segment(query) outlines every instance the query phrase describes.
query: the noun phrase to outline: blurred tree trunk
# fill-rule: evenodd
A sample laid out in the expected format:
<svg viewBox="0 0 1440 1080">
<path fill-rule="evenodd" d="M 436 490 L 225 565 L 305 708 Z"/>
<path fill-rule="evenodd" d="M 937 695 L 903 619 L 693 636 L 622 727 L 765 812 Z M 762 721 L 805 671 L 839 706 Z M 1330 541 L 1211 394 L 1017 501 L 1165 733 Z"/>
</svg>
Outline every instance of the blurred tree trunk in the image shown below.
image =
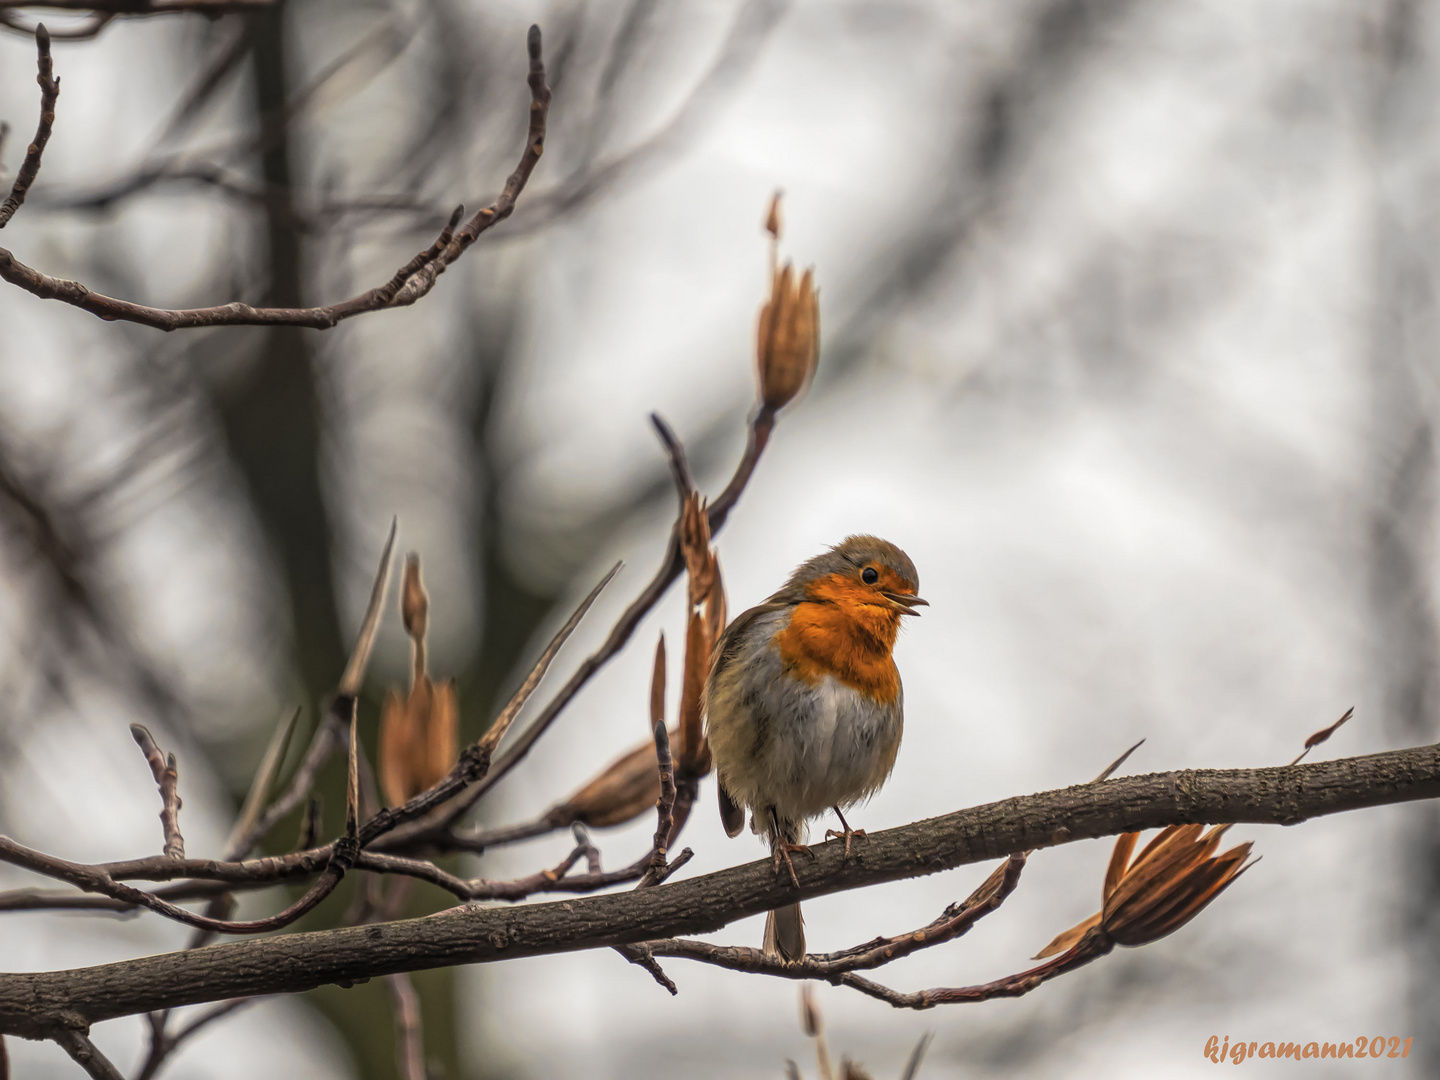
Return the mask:
<svg viewBox="0 0 1440 1080">
<path fill-rule="evenodd" d="M 1434 254 L 1440 247 L 1435 207 L 1425 184 L 1424 154 L 1434 122 L 1434 68 L 1421 46 L 1424 10 L 1412 0 L 1393 3 L 1371 24 L 1367 50 L 1377 60 L 1371 116 L 1375 195 L 1375 305 L 1372 332 L 1372 430 L 1370 568 L 1373 673 L 1392 738 L 1404 746 L 1440 739 L 1440 675 L 1440 633 L 1436 620 L 1434 527 L 1437 502 L 1434 390 L 1440 336 L 1435 333 L 1437 278 Z M 1403 923 L 1410 966 L 1410 1008 L 1424 1075 L 1440 1076 L 1440 1035 L 1433 1022 L 1440 1013 L 1440 811 L 1428 804 L 1413 809 L 1417 823 L 1407 842 L 1408 893 L 1404 902 Z"/>
<path fill-rule="evenodd" d="M 333 574 L 334 527 L 327 510 L 321 472 L 327 407 L 319 386 L 313 333 L 302 329 L 283 327 L 256 332 L 257 353 L 239 380 L 226 386 L 218 404 L 229 452 L 245 480 L 252 509 L 261 525 L 284 584 L 292 635 L 292 665 L 315 716 L 344 665 L 347 652 L 340 626 Z M 265 255 L 263 303 L 276 306 L 306 305 L 304 252 L 294 213 L 294 136 L 286 114 L 292 91 L 288 67 L 289 4 L 283 2 L 251 15 L 250 48 L 260 173 L 268 196 L 264 208 Z M 390 999 L 379 982 L 347 990 L 331 987 L 308 995 L 350 1047 L 359 1075 L 367 1080 L 388 1080 L 396 1075 L 393 1016 Z M 447 1076 L 459 1076 L 453 1025 L 453 977 L 447 972 L 418 981 L 427 1055 L 442 1064 Z M 342 779 L 334 766 L 319 786 L 326 808 L 343 806 Z M 307 928 L 335 925 L 349 907 L 344 897 L 304 923 Z M 375 711 L 362 705 L 362 719 L 373 729 Z M 344 893 L 353 897 L 354 882 L 349 881 Z M 276 835 L 289 836 L 283 823 Z"/>
</svg>

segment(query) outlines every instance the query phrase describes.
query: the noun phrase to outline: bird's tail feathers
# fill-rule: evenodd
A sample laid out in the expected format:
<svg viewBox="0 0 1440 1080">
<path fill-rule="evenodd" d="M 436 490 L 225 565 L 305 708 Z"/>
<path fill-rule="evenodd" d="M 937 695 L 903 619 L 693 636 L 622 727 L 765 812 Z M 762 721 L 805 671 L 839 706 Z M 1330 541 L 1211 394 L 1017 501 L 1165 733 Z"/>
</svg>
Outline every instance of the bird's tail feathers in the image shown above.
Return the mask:
<svg viewBox="0 0 1440 1080">
<path fill-rule="evenodd" d="M 763 946 L 764 955 L 769 958 L 779 959 L 791 963 L 803 960 L 806 951 L 803 919 L 799 902 L 770 911 L 767 916 Z"/>
</svg>

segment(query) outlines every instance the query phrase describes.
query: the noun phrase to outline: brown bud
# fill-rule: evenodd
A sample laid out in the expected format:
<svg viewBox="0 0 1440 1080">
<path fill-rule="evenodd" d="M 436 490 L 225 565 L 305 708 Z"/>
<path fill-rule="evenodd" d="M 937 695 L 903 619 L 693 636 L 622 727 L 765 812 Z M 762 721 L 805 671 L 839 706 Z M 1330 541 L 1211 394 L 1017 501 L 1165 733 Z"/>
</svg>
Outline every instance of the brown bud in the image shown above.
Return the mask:
<svg viewBox="0 0 1440 1080">
<path fill-rule="evenodd" d="M 783 225 L 781 210 L 782 192 L 777 190 L 772 197 L 765 220 L 764 227 L 773 239 L 778 241 L 781 237 Z"/>
<path fill-rule="evenodd" d="M 688 589 L 691 606 L 698 606 L 710 589 L 713 563 L 713 554 L 710 548 L 710 532 L 705 505 L 698 493 L 692 491 L 685 500 L 680 523 L 681 545 L 687 570 L 689 584 Z"/>
<path fill-rule="evenodd" d="M 398 806 L 407 801 L 411 794 L 410 767 L 410 747 L 415 740 L 413 715 L 408 702 L 402 699 L 393 689 L 386 694 L 383 705 L 379 731 L 378 771 L 382 792 L 389 806 Z M 409 698 L 414 699 L 415 694 L 413 690 Z"/>
<path fill-rule="evenodd" d="M 408 635 L 413 639 L 424 639 L 427 631 L 428 613 L 428 596 L 422 582 L 420 560 L 418 554 L 412 552 L 406 557 L 401 596 L 401 607 L 403 624 Z"/>
<path fill-rule="evenodd" d="M 718 561 L 711 546 L 708 518 L 699 496 L 692 493 L 686 502 L 681 520 L 681 543 L 687 567 L 690 614 L 688 619 L 680 704 L 680 740 L 675 754 L 678 773 L 697 778 L 709 774 L 711 757 L 703 729 L 702 700 L 714 648 L 725 624 L 725 599 Z"/>
<path fill-rule="evenodd" d="M 387 694 L 382 710 L 379 739 L 379 773 L 382 790 L 388 803 L 396 807 L 428 789 L 448 774 L 458 759 L 458 703 L 453 679 L 436 685 L 426 675 L 418 680 L 404 701 L 392 690 Z"/>
<path fill-rule="evenodd" d="M 552 820 L 565 822 L 580 821 L 595 827 L 602 827 L 621 824 L 653 810 L 660 796 L 660 782 L 653 739 L 648 739 L 615 761 L 551 812 Z M 678 737 L 678 731 L 670 731 L 673 740 Z"/>
<path fill-rule="evenodd" d="M 818 364 L 819 346 L 819 321 L 818 296 L 814 286 L 813 269 L 807 269 L 797 283 L 792 265 L 788 262 L 773 274 L 770 299 L 761 310 L 758 326 L 757 353 L 761 401 L 768 409 L 777 410 L 789 403 L 810 381 Z"/>
<path fill-rule="evenodd" d="M 434 686 L 430 717 L 426 733 L 426 753 L 423 771 L 419 778 L 418 791 L 424 791 L 448 775 L 457 763 L 459 754 L 458 737 L 458 699 L 455 680 L 447 679 Z"/>
<path fill-rule="evenodd" d="M 1106 934 L 1118 944 L 1136 946 L 1158 940 L 1185 925 L 1244 872 L 1252 845 L 1247 841 L 1218 856 L 1213 855 L 1229 825 L 1218 826 L 1205 833 L 1203 825 L 1193 824 L 1163 829 L 1132 864 L 1124 866 L 1130 852 L 1118 843 L 1107 880 L 1115 879 L 1114 888 L 1105 896 L 1101 925 Z"/>
</svg>

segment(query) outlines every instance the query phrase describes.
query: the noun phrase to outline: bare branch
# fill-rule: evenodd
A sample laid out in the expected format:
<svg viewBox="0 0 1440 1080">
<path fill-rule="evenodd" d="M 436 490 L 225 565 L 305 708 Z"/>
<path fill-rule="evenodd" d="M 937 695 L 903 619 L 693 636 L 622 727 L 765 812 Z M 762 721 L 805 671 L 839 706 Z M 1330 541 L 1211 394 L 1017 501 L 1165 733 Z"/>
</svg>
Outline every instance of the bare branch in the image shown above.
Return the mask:
<svg viewBox="0 0 1440 1080">
<path fill-rule="evenodd" d="M 344 874 L 354 863 L 357 849 L 342 838 L 328 846 L 328 858 L 320 878 L 300 899 L 276 915 L 253 921 L 234 922 L 193 913 L 153 893 L 126 884 L 116 879 L 102 867 L 75 863 L 31 849 L 0 835 L 0 860 L 69 883 L 86 892 L 97 893 L 130 905 L 141 906 L 173 920 L 198 929 L 237 934 L 263 933 L 284 928 L 310 911 L 332 892 Z"/>
<path fill-rule="evenodd" d="M 540 29 L 532 25 L 528 39 L 531 99 L 529 131 L 525 151 L 498 198 L 456 231 L 461 212 L 459 208 L 436 242 L 405 265 L 385 284 L 334 305 L 308 308 L 258 308 L 238 302 L 214 307 L 178 310 L 149 307 L 96 293 L 78 282 L 48 276 L 20 262 L 11 252 L 0 247 L 0 277 L 44 299 L 55 299 L 76 306 L 108 321 L 129 321 L 163 330 L 226 325 L 284 325 L 326 329 L 359 314 L 412 304 L 430 292 L 440 275 L 473 244 L 481 234 L 510 215 L 543 151 L 550 96 L 542 58 Z"/>
<path fill-rule="evenodd" d="M 91 39 L 98 35 L 116 17 L 116 13 L 96 11 L 90 18 L 80 25 L 50 32 L 50 39 L 70 41 Z M 30 36 L 37 36 L 43 24 L 38 24 L 33 28 L 27 26 L 8 11 L 0 9 L 0 25 Z"/>
<path fill-rule="evenodd" d="M 1013 853 L 965 902 L 951 905 L 940 917 L 916 931 L 893 937 L 879 937 L 855 948 L 827 954 L 808 955 L 796 963 L 765 955 L 760 948 L 718 946 L 713 943 L 680 939 L 647 941 L 649 955 L 690 959 L 736 971 L 766 974 L 797 980 L 820 979 L 839 984 L 841 974 L 878 967 L 921 950 L 952 941 L 966 934 L 978 920 L 997 909 L 1016 888 L 1027 859 L 1023 853 Z"/>
<path fill-rule="evenodd" d="M 422 919 L 264 938 L 68 971 L 0 975 L 0 1033 L 47 1039 L 61 1027 L 201 1002 L 312 989 L 317 986 L 429 968 L 630 944 L 715 931 L 732 921 L 796 901 L 1008 856 L 1014 852 L 1179 823 L 1247 822 L 1292 825 L 1316 816 L 1440 796 L 1440 744 L 1384 753 L 1279 768 L 1189 771 L 1131 776 L 1002 801 L 872 834 L 862 853 L 846 863 L 840 841 L 815 845 L 816 859 L 798 864 L 799 888 L 774 875 L 769 859 L 661 886 L 560 902 L 505 908 L 461 908 Z M 841 982 L 877 996 L 898 996 L 848 971 Z M 0 855 L 15 863 L 15 844 L 4 840 Z"/>
<path fill-rule="evenodd" d="M 41 111 L 36 133 L 28 148 L 24 161 L 18 172 L 10 193 L 0 206 L 0 230 L 5 227 L 22 204 L 39 171 L 42 155 L 51 135 L 55 119 L 55 107 L 59 92 L 59 80 L 54 77 L 49 34 L 41 23 L 35 30 L 38 70 L 37 81 L 41 89 Z"/>
<path fill-rule="evenodd" d="M 144 15 L 192 12 L 213 16 L 255 10 L 273 5 L 276 0 L 0 0 L 0 10 L 13 10 L 36 7 L 66 11 L 101 12 L 117 15 Z"/>
</svg>

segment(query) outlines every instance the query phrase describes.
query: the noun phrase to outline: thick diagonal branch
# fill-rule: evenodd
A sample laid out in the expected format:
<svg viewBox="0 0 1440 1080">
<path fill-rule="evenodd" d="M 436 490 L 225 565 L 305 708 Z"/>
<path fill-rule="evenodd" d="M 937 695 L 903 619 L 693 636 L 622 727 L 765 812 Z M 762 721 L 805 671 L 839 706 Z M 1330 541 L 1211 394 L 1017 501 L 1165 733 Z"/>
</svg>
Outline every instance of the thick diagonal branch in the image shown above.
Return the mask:
<svg viewBox="0 0 1440 1080">
<path fill-rule="evenodd" d="M 798 889 L 774 875 L 767 860 L 649 889 L 518 908 L 457 909 L 428 918 L 215 945 L 208 948 L 67 971 L 0 975 L 0 1033 L 45 1038 L 64 1026 L 232 997 L 290 992 L 406 971 L 591 949 L 715 931 L 729 923 L 797 900 L 918 876 L 1062 843 L 1175 824 L 1241 822 L 1292 825 L 1316 816 L 1440 796 L 1440 744 L 1334 761 L 1264 769 L 1182 771 L 1130 777 L 1004 800 L 873 834 L 846 863 L 839 841 L 816 846 L 816 860 L 797 863 Z"/>
</svg>

